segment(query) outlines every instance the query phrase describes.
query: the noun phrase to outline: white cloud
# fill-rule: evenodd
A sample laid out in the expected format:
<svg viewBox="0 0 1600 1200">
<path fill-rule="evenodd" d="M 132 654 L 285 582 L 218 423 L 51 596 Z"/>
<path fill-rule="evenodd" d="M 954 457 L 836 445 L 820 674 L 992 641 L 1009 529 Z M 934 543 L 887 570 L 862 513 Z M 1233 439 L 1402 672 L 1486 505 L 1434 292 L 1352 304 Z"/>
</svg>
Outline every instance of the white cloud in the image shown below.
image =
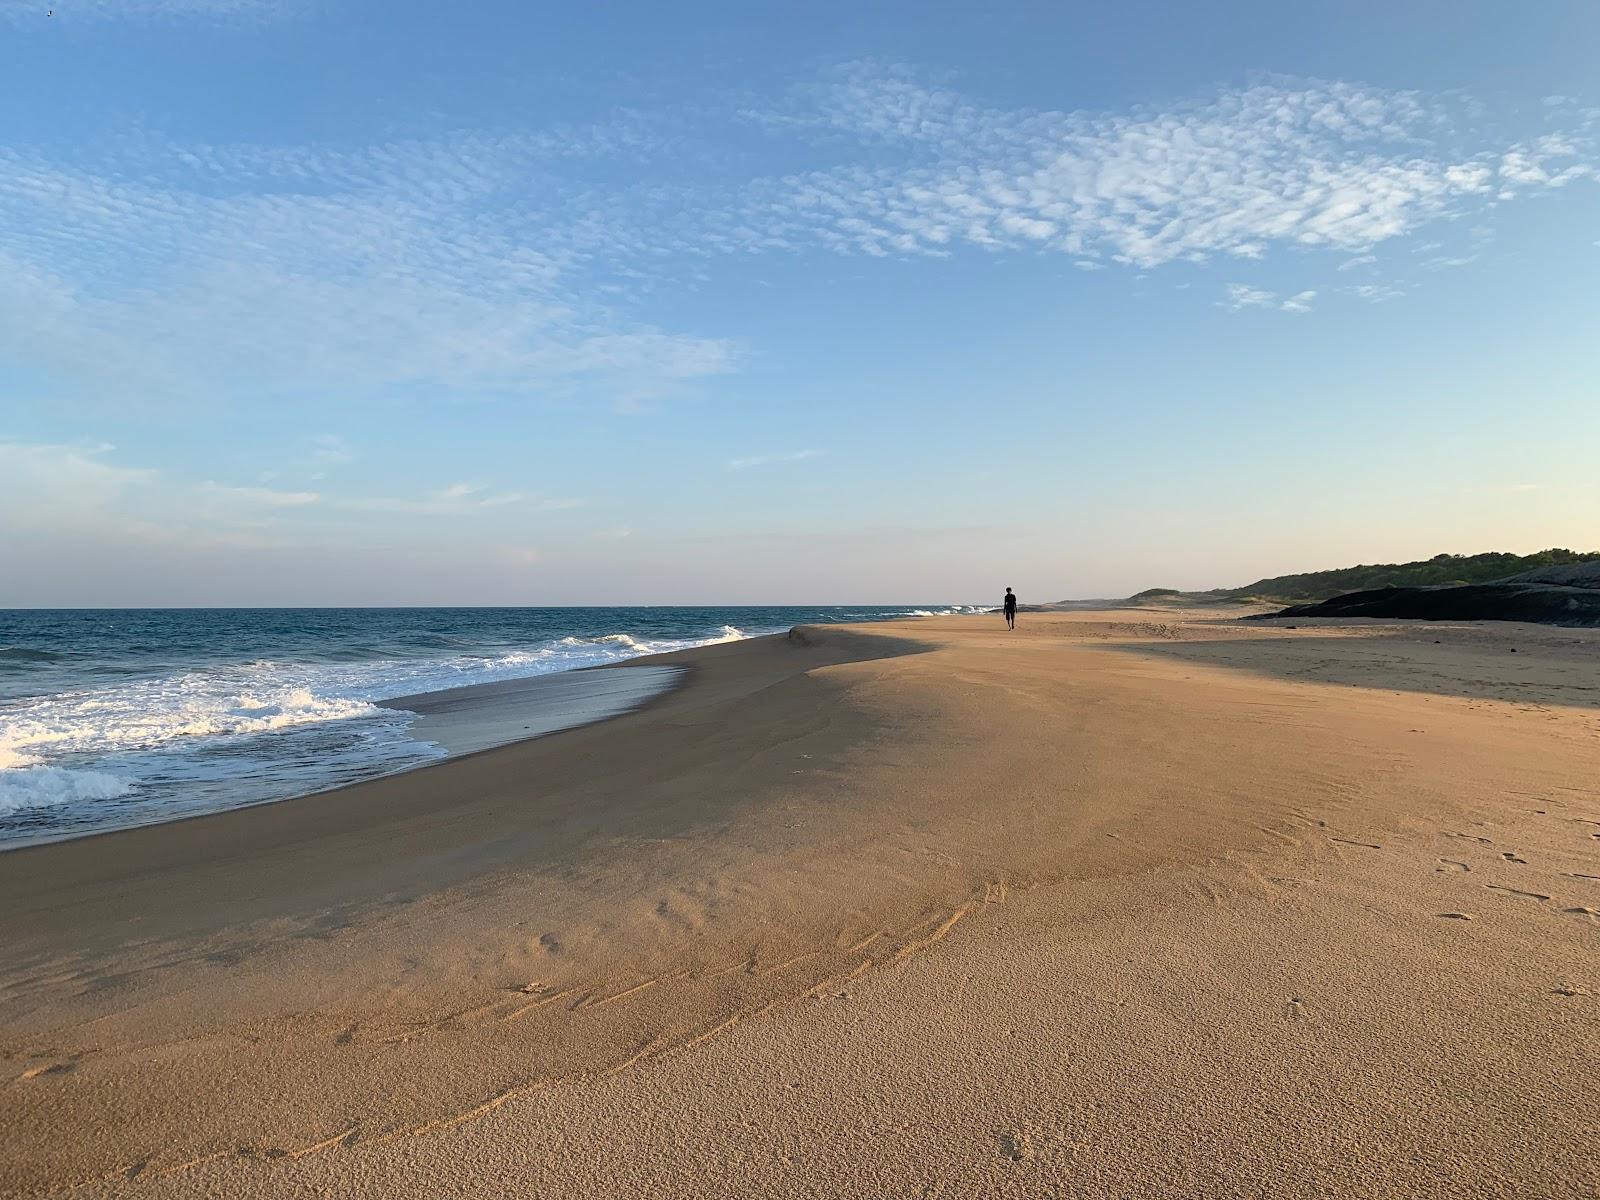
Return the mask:
<svg viewBox="0 0 1600 1200">
<path fill-rule="evenodd" d="M 1218 256 L 1261 260 L 1294 248 L 1342 252 L 1344 271 L 1376 264 L 1383 244 L 1407 241 L 1425 227 L 1463 217 L 1489 218 L 1502 200 L 1542 192 L 1582 179 L 1597 179 L 1596 120 L 1566 113 L 1571 130 L 1509 145 L 1483 130 L 1487 109 L 1466 97 L 1397 91 L 1338 82 L 1273 78 L 1185 103 L 1122 113 L 1071 113 L 990 108 L 905 66 L 868 62 L 842 67 L 831 81 L 802 88 L 782 116 L 751 114 L 758 123 L 811 136 L 817 148 L 835 152 L 841 140 L 856 139 L 869 151 L 864 160 L 848 166 L 803 171 L 751 184 L 702 242 L 723 251 L 802 251 L 809 245 L 870 256 L 946 256 L 961 250 L 1062 252 L 1086 272 L 1113 263 L 1144 271 L 1173 262 L 1204 264 Z M 1313 296 L 1297 293 L 1271 303 L 1283 312 L 1306 313 Z M 1233 307 L 1267 306 L 1247 293 Z M 1461 264 L 1441 258 L 1426 268 Z"/>
<path fill-rule="evenodd" d="M 737 216 L 752 247 L 814 239 L 831 248 L 877 255 L 940 252 L 962 243 L 993 250 L 1042 243 L 1077 257 L 1090 250 L 1141 268 L 1221 253 L 1255 259 L 1285 244 L 1360 251 L 1490 200 L 1497 170 L 1502 184 L 1548 186 L 1555 178 L 1539 167 L 1551 155 L 1577 153 L 1577 141 L 1545 138 L 1530 147 L 1449 148 L 1472 138 L 1460 108 L 1422 95 L 1335 82 L 1274 79 L 1186 104 L 1126 113 L 1092 114 L 990 109 L 895 65 L 861 63 L 843 68 L 831 84 L 804 89 L 788 122 L 793 128 L 854 136 L 875 146 L 874 165 L 802 173 L 759 185 Z M 1567 179 L 1593 168 L 1572 163 Z"/>
<path fill-rule="evenodd" d="M 100 509 L 121 501 L 127 494 L 151 484 L 159 475 L 154 470 L 116 465 L 105 458 L 115 448 L 109 445 L 85 446 L 0 440 L 0 481 L 4 481 L 6 503 L 0 506 L 0 515 L 23 527 L 47 515 L 57 518 Z"/>
<path fill-rule="evenodd" d="M 1235 311 L 1248 307 L 1270 307 L 1276 305 L 1276 296 L 1273 292 L 1241 284 L 1229 284 L 1226 289 L 1225 306 Z"/>
<path fill-rule="evenodd" d="M 431 389 L 462 395 L 530 396 L 601 380 L 611 402 L 632 406 L 737 366 L 741 348 L 723 337 L 663 328 L 629 314 L 642 289 L 694 280 L 710 255 L 828 252 L 879 257 L 1018 252 L 1064 254 L 1080 270 L 1269 258 L 1291 248 L 1336 251 L 1347 266 L 1364 265 L 1380 247 L 1449 217 L 1485 218 L 1497 201 L 1595 178 L 1594 129 L 1562 108 L 1549 114 L 1574 128 L 1511 144 L 1487 135 L 1469 102 L 1346 83 L 1273 78 L 1174 104 L 1103 113 L 994 108 L 902 66 L 859 62 L 769 103 L 623 114 L 591 126 L 450 134 L 349 148 L 172 143 L 139 131 L 65 159 L 15 145 L 0 149 L 0 357 L 57 374 L 92 374 L 125 393 L 211 395 L 236 380 L 263 394 L 295 389 L 364 397 Z M 687 145 L 719 146 L 752 128 L 766 140 L 760 156 L 794 168 L 752 179 L 739 158 L 708 153 L 693 182 L 671 186 L 650 164 L 683 161 Z M 103 0 L 82 11 L 224 13 L 277 7 L 230 0 Z M 333 445 L 311 451 L 327 463 L 342 461 Z"/>
<path fill-rule="evenodd" d="M 1577 160 L 1583 149 L 1573 136 L 1559 132 L 1545 135 L 1529 143 L 1511 147 L 1500 158 L 1498 173 L 1503 183 L 1552 187 L 1561 187 L 1576 180 L 1596 177 L 1596 165 L 1590 162 Z"/>
<path fill-rule="evenodd" d="M 273 508 L 286 508 L 299 507 L 320 502 L 320 493 L 305 491 L 284 491 L 260 487 L 223 485 L 212 481 L 207 481 L 197 486 L 201 491 L 214 499 L 241 501 Z"/>
<path fill-rule="evenodd" d="M 434 516 L 469 516 L 523 502 L 526 498 L 519 492 L 493 492 L 480 485 L 462 482 L 438 489 L 419 497 L 370 497 L 341 500 L 339 506 L 355 511 Z"/>
<path fill-rule="evenodd" d="M 1247 308 L 1268 308 L 1294 314 L 1303 314 L 1310 311 L 1317 292 L 1313 290 L 1305 290 L 1281 299 L 1276 292 L 1241 284 L 1229 284 L 1226 289 L 1222 306 L 1235 312 Z"/>
<path fill-rule="evenodd" d="M 729 461 L 727 465 L 730 470 L 742 470 L 774 463 L 795 462 L 817 457 L 824 452 L 814 449 L 807 449 L 787 453 L 760 455 L 736 458 Z"/>
<path fill-rule="evenodd" d="M 1398 298 L 1404 295 L 1404 291 L 1392 285 L 1386 284 L 1367 284 L 1342 289 L 1347 294 L 1371 303 L 1379 303 Z"/>
<path fill-rule="evenodd" d="M 90 446 L 0 440 L 0 531 L 24 537 L 53 537 L 64 533 L 100 535 L 135 544 L 189 543 L 197 546 L 258 543 L 270 537 L 280 515 L 319 503 L 318 493 L 182 480 L 155 469 L 122 465 L 111 458 L 115 448 L 105 444 Z"/>
<path fill-rule="evenodd" d="M 350 462 L 356 457 L 343 438 L 336 434 L 323 433 L 310 436 L 311 449 L 309 456 L 316 463 L 330 466 Z"/>
<path fill-rule="evenodd" d="M 736 349 L 724 339 L 669 332 L 635 320 L 600 301 L 592 279 L 594 247 L 607 239 L 588 213 L 546 211 L 553 160 L 625 154 L 633 144 L 627 128 L 487 138 L 467 133 L 429 143 L 398 143 L 354 151 L 163 144 L 139 135 L 87 165 L 49 160 L 34 151 L 0 148 L 0 355 L 66 373 L 114 380 L 122 392 L 214 391 L 219 380 L 244 379 L 255 389 L 294 388 L 360 394 L 431 384 L 460 393 L 534 394 L 585 377 L 645 389 L 730 370 Z M 632 254 L 620 231 L 613 250 Z"/>
<path fill-rule="evenodd" d="M 532 498 L 470 482 L 454 483 L 416 497 L 339 497 L 317 492 L 185 479 L 168 472 L 119 462 L 115 448 L 104 444 L 35 443 L 0 438 L 0 562 L 70 563 L 92 561 L 103 552 L 129 561 L 145 553 L 178 556 L 195 568 L 215 553 L 236 550 L 340 554 L 363 541 L 353 535 L 358 522 L 381 518 L 408 544 L 446 535 L 442 527 L 405 518 L 434 517 L 450 520 L 447 546 L 494 557 L 497 548 L 463 539 L 461 522 L 482 517 L 484 524 L 471 526 L 489 537 L 505 537 L 507 529 L 525 526 L 522 509 L 557 511 L 574 507 L 574 500 Z M 511 541 L 501 559 L 510 565 L 527 566 L 537 561 L 537 549 Z M 497 511 L 508 515 L 499 522 L 491 520 Z"/>
</svg>

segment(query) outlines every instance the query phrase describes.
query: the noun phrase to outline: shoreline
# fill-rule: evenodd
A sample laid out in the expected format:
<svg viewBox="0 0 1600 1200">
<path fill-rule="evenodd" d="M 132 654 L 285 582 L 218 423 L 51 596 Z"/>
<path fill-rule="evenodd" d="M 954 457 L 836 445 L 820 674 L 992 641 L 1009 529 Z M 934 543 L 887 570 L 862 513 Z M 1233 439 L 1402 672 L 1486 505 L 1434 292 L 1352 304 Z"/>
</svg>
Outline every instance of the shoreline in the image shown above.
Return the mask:
<svg viewBox="0 0 1600 1200">
<path fill-rule="evenodd" d="M 759 618 L 750 634 L 723 623 L 721 634 L 677 636 L 682 630 L 647 626 L 640 634 L 560 635 L 560 629 L 514 653 L 546 670 L 460 684 L 440 668 L 429 681 L 384 672 L 358 687 L 349 678 L 263 683 L 266 699 L 257 702 L 247 682 L 242 699 L 203 693 L 199 703 L 221 708 L 221 727 L 187 736 L 139 742 L 130 758 L 103 766 L 98 757 L 21 755 L 15 772 L 0 770 L 0 792 L 17 789 L 3 815 L 0 853 L 187 819 L 204 814 L 300 798 L 428 766 L 460 754 L 468 744 L 478 750 L 612 716 L 649 698 L 643 674 L 637 696 L 603 696 L 621 676 L 606 685 L 581 672 L 635 664 L 700 646 L 781 635 L 807 610 L 754 607 L 697 611 L 714 619 L 751 613 Z M 82 721 L 72 709 L 50 710 L 52 702 L 72 700 L 70 689 L 60 695 L 45 691 L 16 699 L 26 741 L 52 742 L 51 727 L 74 749 L 82 750 Z M 259 728 L 228 728 L 234 718 L 275 717 L 275 703 L 312 709 Z M 825 624 L 868 624 L 849 611 L 818 610 Z M 111 715 L 88 719 L 115 722 L 129 696 L 115 696 L 99 706 Z M 620 642 L 631 658 L 613 658 L 610 648 L 582 655 L 587 642 L 604 649 L 607 642 Z M 141 706 L 122 722 L 136 732 L 147 719 Z M 31 706 L 46 707 L 36 729 L 27 734 Z M 164 682 L 159 676 L 134 678 L 130 691 Z M 541 679 L 582 677 L 588 684 L 546 685 Z M 172 722 L 158 693 L 154 723 Z M 300 665 L 314 674 L 329 662 L 315 661 Z M 212 755 L 219 755 L 219 775 L 207 770 Z M 382 714 L 406 714 L 403 722 L 382 721 Z M 889 618 L 920 616 L 920 611 L 894 611 Z M 652 613 L 653 608 L 629 608 L 624 614 Z M 484 709 L 477 721 L 468 710 L 474 705 Z M 380 658 L 375 667 L 396 666 Z"/>
<path fill-rule="evenodd" d="M 1600 920 L 1600 795 L 1573 783 L 1600 775 L 1599 639 L 1534 628 L 1241 626 L 1214 612 L 1025 614 L 1016 634 L 956 617 L 817 628 L 663 655 L 689 670 L 682 683 L 628 714 L 306 798 L 22 850 L 0 879 L 0 1134 L 15 1153 L 0 1169 L 0 1194 L 123 1196 L 753 1194 L 1181 1194 L 1318 1196 L 1581 1195 L 1593 1185 L 1596 1098 L 1573 1051 L 1597 1042 L 1592 930 Z"/>
<path fill-rule="evenodd" d="M 390 698 L 374 702 L 378 707 L 414 713 L 418 719 L 406 731 L 413 740 L 439 745 L 446 750 L 449 759 L 603 721 L 636 711 L 681 683 L 685 668 L 642 661 L 663 656 L 645 655 L 628 662 L 556 672 Z"/>
<path fill-rule="evenodd" d="M 405 731 L 412 742 L 437 745 L 446 753 L 433 760 L 405 765 L 348 783 L 216 809 L 29 840 L 0 842 L 0 855 L 64 843 L 175 824 L 252 808 L 309 800 L 353 786 L 431 769 L 468 755 L 612 719 L 641 709 L 682 682 L 688 669 L 645 662 L 683 652 L 669 651 L 626 660 L 380 699 L 370 702 L 377 708 L 413 713 L 417 718 Z M 637 669 L 644 673 L 622 686 L 593 682 L 590 673 Z M 760 634 L 743 641 L 782 634 Z"/>
</svg>

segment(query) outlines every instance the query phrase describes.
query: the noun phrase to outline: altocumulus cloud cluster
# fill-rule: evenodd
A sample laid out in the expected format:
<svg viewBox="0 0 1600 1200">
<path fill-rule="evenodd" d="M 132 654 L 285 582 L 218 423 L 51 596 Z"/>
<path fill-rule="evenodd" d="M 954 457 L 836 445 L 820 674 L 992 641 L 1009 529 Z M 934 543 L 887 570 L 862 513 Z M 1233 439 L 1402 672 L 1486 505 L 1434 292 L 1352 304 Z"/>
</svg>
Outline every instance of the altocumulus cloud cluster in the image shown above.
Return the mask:
<svg viewBox="0 0 1600 1200">
<path fill-rule="evenodd" d="M 808 238 L 870 254 L 943 253 L 963 244 L 995 249 L 1035 247 L 1147 269 L 1180 260 L 1203 262 L 1216 255 L 1258 258 L 1282 244 L 1358 251 L 1408 233 L 1426 222 L 1513 198 L 1525 189 L 1555 187 L 1595 176 L 1593 135 L 1600 113 L 1578 112 L 1575 130 L 1550 131 L 1531 142 L 1495 145 L 1470 126 L 1471 105 L 1344 83 L 1274 79 L 1163 110 L 1095 114 L 997 110 L 976 105 L 955 92 L 926 85 L 905 68 L 860 64 L 844 68 L 836 81 L 807 90 L 812 111 L 779 120 L 800 132 L 832 131 L 877 143 L 899 159 L 890 165 L 813 172 L 760 184 L 741 220 L 756 230 L 755 245 L 775 233 L 787 244 Z"/>
<path fill-rule="evenodd" d="M 1487 219 L 1493 207 L 1531 193 L 1595 181 L 1597 114 L 1571 104 L 1551 107 L 1542 134 L 1498 141 L 1464 102 L 1344 83 L 1273 78 L 1162 108 L 1093 114 L 989 107 L 898 64 L 850 64 L 756 102 L 617 115 L 587 128 L 476 131 L 360 147 L 173 144 L 144 133 L 77 153 L 71 162 L 25 145 L 0 151 L 0 355 L 71 372 L 85 365 L 153 389 L 234 377 L 260 388 L 436 385 L 459 391 L 535 392 L 574 378 L 604 377 L 648 389 L 735 369 L 741 348 L 713 331 L 663 329 L 637 318 L 633 286 L 691 276 L 716 257 L 824 253 L 882 257 L 998 253 L 1057 254 L 1080 267 L 1153 271 L 1173 263 L 1240 263 L 1286 250 L 1336 253 L 1343 265 L 1375 263 L 1383 247 L 1445 217 Z M 1317 288 L 1275 295 L 1222 278 L 1217 283 L 1225 306 L 1307 312 Z M 762 155 L 728 158 L 715 150 L 729 134 L 763 139 Z M 1395 295 L 1392 279 L 1340 289 L 1363 300 Z M 704 158 L 690 183 L 671 164 L 687 145 Z M 193 1 L 193 9 L 222 13 L 250 5 Z"/>
</svg>

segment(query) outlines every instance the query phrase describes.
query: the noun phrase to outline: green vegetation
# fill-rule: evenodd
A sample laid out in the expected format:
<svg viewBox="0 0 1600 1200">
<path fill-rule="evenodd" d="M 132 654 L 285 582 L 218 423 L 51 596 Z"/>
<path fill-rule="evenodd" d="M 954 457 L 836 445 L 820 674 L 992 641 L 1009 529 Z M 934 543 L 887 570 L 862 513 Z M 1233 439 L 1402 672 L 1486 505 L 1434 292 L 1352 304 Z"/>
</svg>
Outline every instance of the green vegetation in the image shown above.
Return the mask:
<svg viewBox="0 0 1600 1200">
<path fill-rule="evenodd" d="M 1320 601 L 1348 593 L 1395 586 L 1441 586 L 1489 582 L 1547 565 L 1563 565 L 1600 559 L 1600 551 L 1580 552 L 1555 548 L 1524 556 L 1493 552 L 1467 556 L 1440 554 L 1428 560 L 1408 563 L 1367 565 L 1263 579 L 1239 588 L 1225 589 L 1216 594 L 1229 597 L 1252 596 L 1299 603 Z M 1140 598 L 1152 595 L 1145 591 Z"/>
</svg>

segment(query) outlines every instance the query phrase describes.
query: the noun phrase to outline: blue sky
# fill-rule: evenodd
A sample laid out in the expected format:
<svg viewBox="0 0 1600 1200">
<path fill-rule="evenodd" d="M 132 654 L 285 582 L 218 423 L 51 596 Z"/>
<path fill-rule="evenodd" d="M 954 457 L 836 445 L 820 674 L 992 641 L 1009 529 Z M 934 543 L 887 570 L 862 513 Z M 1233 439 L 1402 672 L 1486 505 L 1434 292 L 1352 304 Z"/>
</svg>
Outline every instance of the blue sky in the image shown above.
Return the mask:
<svg viewBox="0 0 1600 1200">
<path fill-rule="evenodd" d="M 1591 4 L 1370 4 L 842 5 L 454 5 L 298 0 L 0 0 L 0 605 L 982 601 L 1010 583 L 1028 600 L 1243 583 L 1261 575 L 1454 551 L 1600 546 L 1600 11 Z"/>
</svg>

